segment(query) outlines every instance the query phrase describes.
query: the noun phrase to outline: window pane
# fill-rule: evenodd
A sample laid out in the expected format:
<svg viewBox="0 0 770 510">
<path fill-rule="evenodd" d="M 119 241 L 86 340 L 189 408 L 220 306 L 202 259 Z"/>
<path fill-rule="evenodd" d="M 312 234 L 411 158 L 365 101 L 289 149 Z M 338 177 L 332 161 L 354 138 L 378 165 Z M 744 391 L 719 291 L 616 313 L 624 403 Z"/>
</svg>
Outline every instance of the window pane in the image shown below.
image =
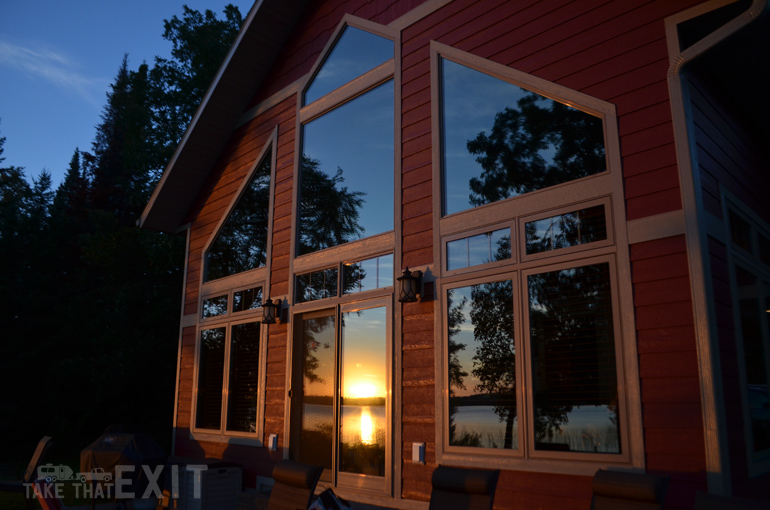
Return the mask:
<svg viewBox="0 0 770 510">
<path fill-rule="evenodd" d="M 526 249 L 527 254 L 539 253 L 588 243 L 607 239 L 607 233 L 604 206 L 601 205 L 531 222 L 525 223 Z"/>
<path fill-rule="evenodd" d="M 202 309 L 202 318 L 204 319 L 228 314 L 227 313 L 228 305 L 228 295 L 222 295 L 211 298 L 204 299 Z"/>
<path fill-rule="evenodd" d="M 265 265 L 267 245 L 271 168 L 271 154 L 269 150 L 254 172 L 248 185 L 246 186 L 229 216 L 221 228 L 206 254 L 206 281 L 208 281 L 235 274 Z"/>
<path fill-rule="evenodd" d="M 767 338 L 763 337 L 762 324 L 763 320 L 767 321 L 770 302 L 761 296 L 761 288 L 759 279 L 753 274 L 740 266 L 736 266 L 736 276 L 739 301 L 740 323 L 742 337 L 750 416 L 752 427 L 752 444 L 754 452 L 770 449 L 770 399 L 768 394 L 767 351 Z M 770 289 L 765 285 L 765 293 Z"/>
<path fill-rule="evenodd" d="M 296 300 L 298 303 L 312 301 L 337 296 L 337 278 L 338 272 L 337 268 L 322 270 L 303 274 L 295 276 L 296 286 Z"/>
<path fill-rule="evenodd" d="M 758 234 L 758 239 L 759 255 L 760 259 L 765 265 L 770 266 L 770 240 L 762 234 Z"/>
<path fill-rule="evenodd" d="M 297 461 L 322 466 L 328 469 L 332 468 L 334 417 L 335 362 L 335 321 L 333 315 L 303 320 L 302 325 L 302 357 L 299 361 L 303 375 L 302 390 L 297 397 L 301 399 L 302 418 Z"/>
<path fill-rule="evenodd" d="M 301 167 L 300 200 L 300 254 L 305 254 L 365 237 L 393 230 L 394 190 L 394 86 L 392 80 L 306 124 L 303 129 L 303 151 Z"/>
<path fill-rule="evenodd" d="M 513 289 L 511 280 L 505 280 L 449 290 L 447 295 L 448 317 L 448 337 L 449 415 L 448 432 L 450 445 L 503 449 L 518 449 L 518 431 L 516 391 L 513 298 Z"/>
<path fill-rule="evenodd" d="M 729 214 L 730 229 L 732 242 L 737 246 L 749 252 L 752 252 L 751 233 L 751 225 L 739 215 L 730 209 Z"/>
<path fill-rule="evenodd" d="M 442 60 L 442 100 L 444 214 L 450 214 L 485 204 L 563 183 L 605 171 L 606 167 L 602 119 L 448 60 Z"/>
<path fill-rule="evenodd" d="M 386 412 L 387 381 L 386 376 L 386 308 L 381 307 L 342 313 L 341 366 L 341 414 L 339 438 L 340 442 L 340 471 L 378 476 L 385 476 L 386 427 Z"/>
<path fill-rule="evenodd" d="M 256 287 L 235 292 L 233 296 L 233 312 L 240 312 L 255 309 L 261 307 L 262 297 L 262 287 Z"/>
<path fill-rule="evenodd" d="M 225 339 L 225 328 L 202 330 L 201 335 L 198 366 L 198 378 L 196 414 L 196 428 L 220 430 L 221 425 L 221 415 L 224 369 Z"/>
<path fill-rule="evenodd" d="M 386 255 L 344 265 L 343 269 L 344 285 L 343 293 L 347 294 L 354 293 L 391 286 L 393 285 L 393 254 Z"/>
<path fill-rule="evenodd" d="M 228 396 L 227 431 L 256 432 L 257 399 L 258 395 L 259 373 L 259 360 L 260 322 L 232 325 L 231 334 Z"/>
<path fill-rule="evenodd" d="M 394 57 L 394 46 L 392 40 L 353 27 L 347 26 L 305 93 L 305 105 L 310 103 Z"/>
<path fill-rule="evenodd" d="M 456 240 L 447 243 L 447 268 L 450 270 L 463 268 L 511 258 L 511 252 L 510 229 L 506 228 Z"/>
<path fill-rule="evenodd" d="M 620 441 L 615 350 L 609 268 L 605 263 L 528 276 L 530 331 L 532 366 L 535 448 L 541 450 L 620 453 Z"/>
</svg>

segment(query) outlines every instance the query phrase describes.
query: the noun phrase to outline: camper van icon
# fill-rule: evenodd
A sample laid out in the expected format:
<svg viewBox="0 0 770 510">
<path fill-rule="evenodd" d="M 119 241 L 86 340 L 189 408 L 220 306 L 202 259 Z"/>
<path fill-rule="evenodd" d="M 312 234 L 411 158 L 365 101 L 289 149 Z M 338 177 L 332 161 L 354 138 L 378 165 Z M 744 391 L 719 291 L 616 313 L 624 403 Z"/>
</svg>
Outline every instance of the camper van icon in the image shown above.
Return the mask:
<svg viewBox="0 0 770 510">
<path fill-rule="evenodd" d="M 39 479 L 43 479 L 47 482 L 68 481 L 78 481 L 82 482 L 91 481 L 99 481 L 110 482 L 112 479 L 112 475 L 101 468 L 94 468 L 89 472 L 79 473 L 75 473 L 72 469 L 65 465 L 54 465 L 49 463 L 38 467 L 37 474 Z"/>
</svg>

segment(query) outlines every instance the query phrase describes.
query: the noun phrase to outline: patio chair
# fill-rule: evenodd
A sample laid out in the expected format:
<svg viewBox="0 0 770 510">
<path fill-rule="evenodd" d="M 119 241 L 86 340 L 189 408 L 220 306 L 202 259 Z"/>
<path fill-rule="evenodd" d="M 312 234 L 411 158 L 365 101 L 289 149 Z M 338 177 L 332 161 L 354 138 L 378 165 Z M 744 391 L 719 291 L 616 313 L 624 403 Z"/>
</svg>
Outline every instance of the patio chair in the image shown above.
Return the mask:
<svg viewBox="0 0 770 510">
<path fill-rule="evenodd" d="M 27 484 L 32 483 L 37 477 L 37 468 L 41 465 L 45 455 L 52 445 L 51 437 L 45 435 L 39 442 L 36 449 L 24 474 L 20 479 L 14 480 L 4 480 L 0 481 L 0 492 L 4 492 L 19 493 L 23 495 L 27 508 L 31 510 L 33 508 L 32 499 L 26 497 Z"/>
<path fill-rule="evenodd" d="M 310 465 L 290 460 L 283 460 L 273 468 L 274 483 L 267 506 L 267 510 L 290 510 L 305 509 L 309 506 L 322 472 L 323 468 L 318 466 Z"/>
<path fill-rule="evenodd" d="M 593 493 L 591 510 L 621 510 L 625 509 L 632 510 L 653 510 L 662 509 L 668 482 L 668 476 L 634 473 L 611 471 L 599 469 L 594 476 L 592 484 Z"/>
<path fill-rule="evenodd" d="M 429 510 L 440 510 L 449 508 L 456 509 L 479 510 L 492 510 L 496 486 L 499 475 L 499 470 L 492 470 L 470 469 L 439 465 L 434 471 L 432 477 L 432 489 Z"/>
<path fill-rule="evenodd" d="M 766 501 L 761 501 L 711 494 L 698 491 L 696 495 L 694 507 L 695 510 L 720 510 L 724 509 L 737 510 L 767 510 L 770 506 L 770 502 Z"/>
</svg>

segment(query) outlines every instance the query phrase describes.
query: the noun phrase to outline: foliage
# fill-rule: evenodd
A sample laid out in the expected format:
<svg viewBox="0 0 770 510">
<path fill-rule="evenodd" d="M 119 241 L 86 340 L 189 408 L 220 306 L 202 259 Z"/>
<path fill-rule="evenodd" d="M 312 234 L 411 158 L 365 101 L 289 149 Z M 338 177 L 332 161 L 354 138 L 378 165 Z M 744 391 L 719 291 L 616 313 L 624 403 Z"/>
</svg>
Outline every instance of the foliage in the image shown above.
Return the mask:
<svg viewBox="0 0 770 510">
<path fill-rule="evenodd" d="M 30 448 L 43 435 L 53 435 L 58 455 L 74 455 L 97 437 L 111 423 L 143 424 L 164 445 L 170 444 L 184 248 L 181 237 L 137 229 L 134 224 L 243 21 L 237 8 L 227 5 L 223 22 L 208 10 L 204 15 L 185 7 L 182 19 L 173 16 L 165 25 L 164 37 L 175 45 L 171 60 L 157 59 L 153 68 L 144 63 L 133 71 L 124 56 L 108 95 L 90 152 L 75 149 L 62 183 L 53 191 L 49 173 L 43 172 L 29 183 L 21 167 L 2 167 L 4 138 L 0 138 L 0 316 L 4 328 L 0 351 L 0 383 L 5 390 L 0 402 L 5 418 L 0 423 L 4 454 L 28 458 Z"/>
</svg>

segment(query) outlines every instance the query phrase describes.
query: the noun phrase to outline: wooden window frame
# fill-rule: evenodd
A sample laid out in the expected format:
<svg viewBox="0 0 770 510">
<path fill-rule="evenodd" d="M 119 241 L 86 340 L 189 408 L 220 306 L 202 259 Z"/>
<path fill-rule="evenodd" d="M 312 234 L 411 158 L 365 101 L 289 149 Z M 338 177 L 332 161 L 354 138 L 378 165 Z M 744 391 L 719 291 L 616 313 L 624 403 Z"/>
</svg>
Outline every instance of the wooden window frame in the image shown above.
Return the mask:
<svg viewBox="0 0 770 510">
<path fill-rule="evenodd" d="M 644 469 L 645 463 L 637 348 L 619 137 L 616 111 L 614 105 L 579 92 L 437 42 L 430 41 L 434 234 L 434 260 L 440 261 L 435 314 L 436 382 L 436 462 L 456 465 L 586 475 L 593 475 L 598 468 Z M 610 263 L 617 381 L 621 424 L 621 454 L 571 452 L 535 451 L 531 426 L 520 418 L 519 451 L 489 452 L 481 448 L 449 447 L 446 429 L 448 407 L 446 334 L 447 328 L 446 289 L 514 276 L 515 340 L 517 349 L 517 382 L 521 376 L 518 400 L 519 408 L 526 420 L 532 420 L 531 369 L 530 365 L 526 276 L 533 273 L 587 265 L 596 261 Z M 441 99 L 441 59 L 447 59 L 601 118 L 604 131 L 606 170 L 597 174 L 443 216 L 435 211 L 443 211 L 443 146 Z M 527 256 L 522 245 L 525 222 L 604 203 L 608 240 Z M 513 225 L 513 235 L 519 246 L 512 246 L 512 259 L 451 271 L 446 270 L 446 241 L 497 229 L 508 225 Z"/>
<path fill-rule="evenodd" d="M 266 265 L 207 282 L 200 280 L 198 305 L 196 320 L 196 333 L 190 425 L 190 438 L 194 440 L 204 440 L 222 443 L 245 444 L 262 446 L 264 429 L 264 390 L 267 348 L 267 325 L 261 324 L 262 314 L 262 307 L 233 313 L 233 293 L 255 287 L 261 287 L 263 298 L 269 297 L 275 181 L 276 174 L 278 126 L 276 126 L 266 141 L 213 232 L 203 249 L 202 264 L 206 265 L 206 254 L 233 210 L 253 175 L 269 151 L 271 159 L 267 245 L 266 250 Z M 257 407 L 257 433 L 226 431 L 227 393 L 231 326 L 249 322 L 260 322 L 259 385 Z M 223 400 L 219 430 L 197 428 L 195 423 L 198 397 L 199 358 L 201 335 L 202 331 L 218 327 L 226 327 L 226 340 L 225 365 L 223 385 Z M 204 300 L 221 295 L 227 295 L 227 313 L 219 316 L 202 318 Z"/>
</svg>

